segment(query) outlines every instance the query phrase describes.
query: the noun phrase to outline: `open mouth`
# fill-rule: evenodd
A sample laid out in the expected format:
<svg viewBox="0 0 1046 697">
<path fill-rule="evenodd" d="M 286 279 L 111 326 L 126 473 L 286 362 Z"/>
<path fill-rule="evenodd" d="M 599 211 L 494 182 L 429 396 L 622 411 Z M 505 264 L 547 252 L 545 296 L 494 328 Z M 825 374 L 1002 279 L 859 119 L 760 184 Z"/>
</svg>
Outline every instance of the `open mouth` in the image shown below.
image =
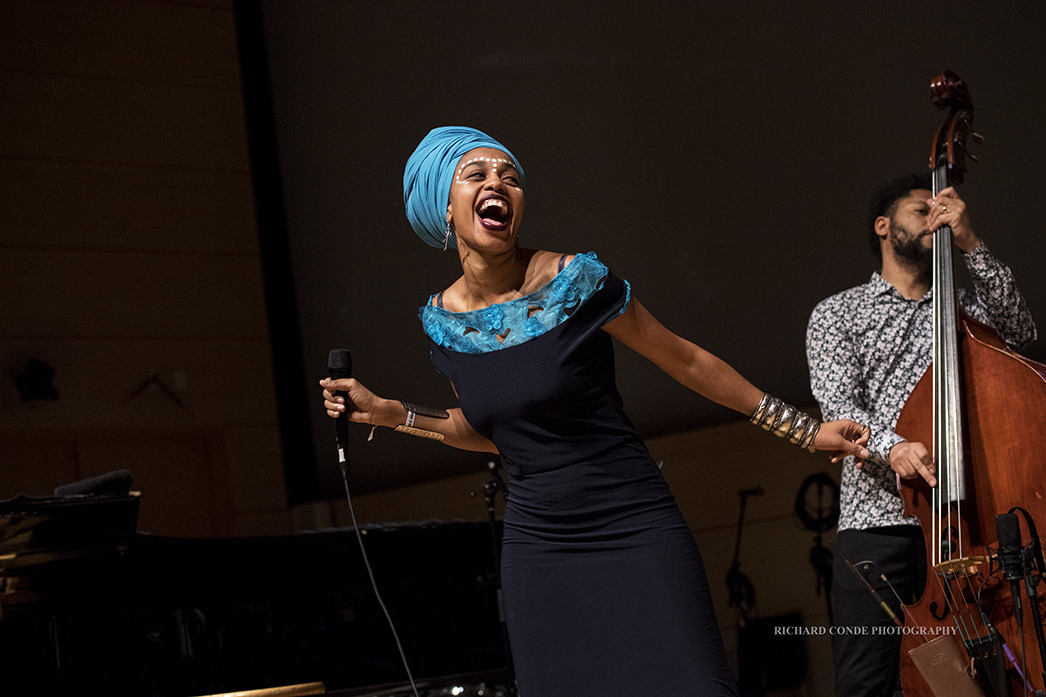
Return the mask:
<svg viewBox="0 0 1046 697">
<path fill-rule="evenodd" d="M 476 210 L 477 213 L 483 226 L 489 229 L 503 229 L 507 226 L 510 215 L 510 207 L 508 201 L 496 196 L 489 196 L 481 201 Z"/>
</svg>

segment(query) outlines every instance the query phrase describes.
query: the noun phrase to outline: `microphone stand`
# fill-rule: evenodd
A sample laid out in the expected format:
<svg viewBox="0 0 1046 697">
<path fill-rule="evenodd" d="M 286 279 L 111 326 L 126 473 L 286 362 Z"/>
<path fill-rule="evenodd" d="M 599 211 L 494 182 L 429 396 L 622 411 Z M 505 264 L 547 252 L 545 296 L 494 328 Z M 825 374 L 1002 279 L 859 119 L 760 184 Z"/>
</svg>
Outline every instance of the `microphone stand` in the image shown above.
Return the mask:
<svg viewBox="0 0 1046 697">
<path fill-rule="evenodd" d="M 740 501 L 740 510 L 736 536 L 733 562 L 727 574 L 727 583 L 729 591 L 728 604 L 738 607 L 738 627 L 743 627 L 748 619 L 749 612 L 755 608 L 755 594 L 753 586 L 745 574 L 740 571 L 739 557 L 747 498 L 752 495 L 762 495 L 763 491 L 761 487 L 739 491 Z"/>
<path fill-rule="evenodd" d="M 1011 510 L 1019 511 L 1023 516 L 1028 527 L 1030 542 L 1022 551 L 1025 586 L 1037 639 L 1041 662 L 1044 667 L 1042 674 L 1043 684 L 1046 688 L 1046 640 L 1038 605 L 1037 587 L 1042 579 L 1042 575 L 1046 570 L 1040 542 L 1034 521 L 1030 514 L 1022 508 L 1016 507 Z"/>
<path fill-rule="evenodd" d="M 488 519 L 494 558 L 494 580 L 499 619 L 503 642 L 504 654 L 509 680 L 509 690 L 511 694 L 517 694 L 514 669 L 503 603 L 500 572 L 501 558 L 501 546 L 497 531 L 495 506 L 496 498 L 499 492 L 507 496 L 507 488 L 498 472 L 497 465 L 494 459 L 488 459 L 487 466 L 492 478 L 484 484 L 483 488 L 488 514 Z"/>
<path fill-rule="evenodd" d="M 1025 564 L 1026 573 L 1024 577 L 1029 604 L 1037 639 L 1041 662 L 1046 666 L 1046 639 L 1038 606 L 1037 587 L 1041 579 L 1041 570 L 1033 571 L 1034 563 Z M 1043 669 L 1042 676 L 1044 686 L 1046 686 L 1046 668 Z M 1038 540 L 1034 537 L 1031 547 L 1038 547 Z M 1026 550 L 1025 554 L 1031 555 L 1031 550 Z M 1042 694 L 1038 689 L 1035 693 Z"/>
<path fill-rule="evenodd" d="M 998 557 L 1003 570 L 1003 578 L 1010 581 L 1014 608 L 1014 618 L 1021 636 L 1022 648 L 1024 643 L 1023 632 L 1023 612 L 1020 600 L 1020 580 L 1024 581 L 1037 641 L 1040 659 L 1044 667 L 1041 677 L 1046 687 L 1046 644 L 1038 604 L 1037 588 L 1045 568 L 1040 543 L 1034 521 L 1027 511 L 1019 507 L 1014 507 L 1006 514 L 996 515 L 999 542 Z M 1024 516 L 1029 533 L 1030 541 L 1026 546 L 1020 544 L 1020 529 L 1015 510 Z M 1033 693 L 1036 697 L 1041 697 L 1045 692 L 1037 688 Z M 1004 519 L 1008 519 L 1008 525 L 1004 525 Z"/>
</svg>

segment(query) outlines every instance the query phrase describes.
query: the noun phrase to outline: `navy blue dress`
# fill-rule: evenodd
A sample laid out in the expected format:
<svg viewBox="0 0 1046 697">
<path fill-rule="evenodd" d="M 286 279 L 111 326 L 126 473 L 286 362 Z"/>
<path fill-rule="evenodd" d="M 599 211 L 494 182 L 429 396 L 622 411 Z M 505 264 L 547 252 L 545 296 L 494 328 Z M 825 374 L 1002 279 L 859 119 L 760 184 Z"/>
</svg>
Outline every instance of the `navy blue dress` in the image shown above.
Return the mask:
<svg viewBox="0 0 1046 697">
<path fill-rule="evenodd" d="M 615 380 L 612 338 L 600 329 L 624 311 L 630 298 L 629 288 L 590 253 L 576 256 L 548 285 L 528 296 L 472 313 L 450 313 L 430 303 L 421 312 L 436 368 L 454 384 L 465 417 L 474 429 L 497 445 L 510 478 L 504 523 L 502 582 L 510 641 L 521 697 L 635 697 L 639 695 L 737 695 L 713 610 L 706 576 L 697 546 L 658 467 L 625 414 Z"/>
</svg>

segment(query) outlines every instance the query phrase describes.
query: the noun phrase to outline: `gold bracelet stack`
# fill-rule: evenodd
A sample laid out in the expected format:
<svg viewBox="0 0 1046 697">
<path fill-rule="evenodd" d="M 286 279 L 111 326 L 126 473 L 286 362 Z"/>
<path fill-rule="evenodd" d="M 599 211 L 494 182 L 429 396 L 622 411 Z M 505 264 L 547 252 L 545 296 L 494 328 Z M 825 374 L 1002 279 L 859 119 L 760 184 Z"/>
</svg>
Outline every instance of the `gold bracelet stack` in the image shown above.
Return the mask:
<svg viewBox="0 0 1046 697">
<path fill-rule="evenodd" d="M 804 449 L 810 448 L 820 428 L 820 423 L 808 415 L 785 403 L 781 400 L 764 393 L 762 398 L 751 418 L 752 423 L 758 425 L 780 437 L 785 438 Z"/>
</svg>

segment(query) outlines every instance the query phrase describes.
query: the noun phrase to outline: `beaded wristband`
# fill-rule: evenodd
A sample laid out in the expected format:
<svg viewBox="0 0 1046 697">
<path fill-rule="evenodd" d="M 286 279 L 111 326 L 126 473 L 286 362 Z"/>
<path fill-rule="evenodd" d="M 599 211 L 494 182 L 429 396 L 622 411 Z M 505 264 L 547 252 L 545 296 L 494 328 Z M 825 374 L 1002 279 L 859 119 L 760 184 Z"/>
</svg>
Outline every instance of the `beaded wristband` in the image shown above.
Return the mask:
<svg viewBox="0 0 1046 697">
<path fill-rule="evenodd" d="M 425 407 L 416 405 L 402 401 L 400 401 L 401 405 L 407 413 L 405 424 L 397 425 L 394 430 L 412 435 L 440 441 L 444 440 L 444 435 L 440 433 L 424 429 L 415 428 L 414 424 L 417 416 L 420 415 L 438 419 L 448 419 L 450 415 L 448 411 L 436 408 Z"/>
<path fill-rule="evenodd" d="M 425 438 L 440 441 L 444 440 L 444 435 L 440 433 L 404 425 L 397 425 L 394 430 L 400 432 Z"/>
</svg>

